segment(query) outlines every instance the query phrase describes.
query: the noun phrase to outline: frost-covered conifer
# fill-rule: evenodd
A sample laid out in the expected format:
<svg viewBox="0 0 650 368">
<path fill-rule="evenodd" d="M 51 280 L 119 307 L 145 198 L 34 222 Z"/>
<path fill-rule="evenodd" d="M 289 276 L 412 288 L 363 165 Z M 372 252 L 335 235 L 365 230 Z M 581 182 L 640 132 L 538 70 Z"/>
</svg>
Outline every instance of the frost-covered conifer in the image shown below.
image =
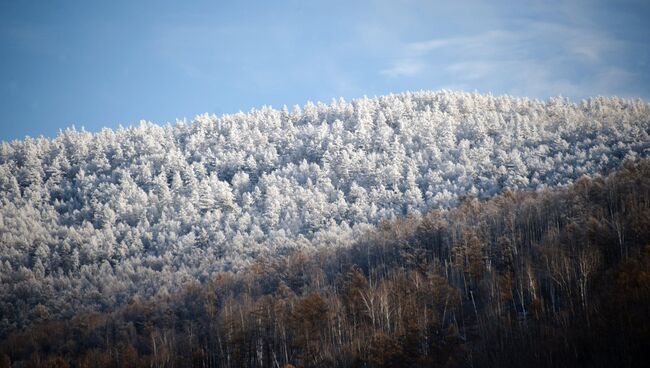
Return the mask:
<svg viewBox="0 0 650 368">
<path fill-rule="evenodd" d="M 430 209 L 455 206 L 461 197 L 488 198 L 508 187 L 531 190 L 570 183 L 583 175 L 595 175 L 618 167 L 625 159 L 647 158 L 650 139 L 650 104 L 642 101 L 600 97 L 575 103 L 561 97 L 545 101 L 471 93 L 422 91 L 352 101 L 336 100 L 329 105 L 318 103 L 275 110 L 269 107 L 221 117 L 200 114 L 193 122 L 162 126 L 144 122 L 135 127 L 91 133 L 68 128 L 52 139 L 29 139 L 0 144 L 0 276 L 4 286 L 0 293 L 0 315 L 23 314 L 12 306 L 43 303 L 53 315 L 66 313 L 62 297 L 78 299 L 83 307 L 96 308 L 99 297 L 105 305 L 137 295 L 148 296 L 159 290 L 172 290 L 192 280 L 201 280 L 215 270 L 241 267 L 262 250 L 279 255 L 283 249 L 315 246 L 319 243 L 342 244 L 331 239 L 352 239 L 383 219 L 422 213 Z M 38 284 L 39 293 L 54 295 L 51 301 L 12 292 L 19 283 Z M 2 276 L 2 270 L 10 270 L 12 277 Z"/>
</svg>

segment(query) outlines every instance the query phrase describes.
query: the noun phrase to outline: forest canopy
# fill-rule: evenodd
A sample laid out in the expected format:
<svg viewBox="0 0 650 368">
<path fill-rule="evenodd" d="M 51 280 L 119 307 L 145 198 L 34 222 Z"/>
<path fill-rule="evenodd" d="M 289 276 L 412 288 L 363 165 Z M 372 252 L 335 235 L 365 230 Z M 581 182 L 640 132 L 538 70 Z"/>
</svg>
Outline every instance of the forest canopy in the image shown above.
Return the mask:
<svg viewBox="0 0 650 368">
<path fill-rule="evenodd" d="M 162 297 L 196 282 L 209 282 L 217 272 L 248 269 L 259 257 L 278 258 L 299 251 L 347 246 L 359 240 L 379 223 L 412 216 L 418 218 L 435 209 L 450 209 L 469 199 L 486 199 L 502 193 L 504 189 L 531 191 L 571 184 L 585 175 L 597 177 L 620 167 L 623 162 L 646 158 L 650 147 L 650 105 L 645 101 L 598 97 L 575 103 L 560 97 L 545 101 L 473 93 L 425 91 L 378 97 L 278 109 L 268 107 L 221 117 L 202 115 L 192 121 L 163 126 L 145 122 L 137 126 L 93 133 L 68 128 L 54 138 L 32 138 L 0 144 L 0 336 L 40 318 L 68 318 L 79 312 L 106 311 L 137 298 Z"/>
<path fill-rule="evenodd" d="M 51 367 L 293 367 L 612 367 L 637 367 L 646 363 L 650 336 L 650 161 L 644 160 L 636 164 L 629 163 L 609 177 L 582 178 L 569 187 L 535 191 L 506 191 L 490 200 L 466 199 L 456 208 L 384 222 L 347 247 L 296 250 L 283 257 L 260 257 L 250 266 L 234 272 L 217 272 L 209 282 L 190 284 L 177 292 L 144 300 L 136 298 L 121 307 L 106 312 L 81 313 L 68 321 L 50 319 L 41 307 L 31 328 L 12 334 L 0 344 L 0 366 Z"/>
</svg>

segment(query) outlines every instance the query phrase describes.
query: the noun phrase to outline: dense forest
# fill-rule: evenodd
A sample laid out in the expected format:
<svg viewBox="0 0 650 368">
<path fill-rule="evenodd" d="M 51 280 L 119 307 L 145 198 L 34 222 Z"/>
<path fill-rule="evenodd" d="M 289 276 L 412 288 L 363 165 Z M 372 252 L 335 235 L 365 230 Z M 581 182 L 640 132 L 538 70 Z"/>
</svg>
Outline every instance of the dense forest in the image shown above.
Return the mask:
<svg viewBox="0 0 650 368">
<path fill-rule="evenodd" d="M 630 161 L 610 176 L 582 177 L 570 186 L 529 191 L 507 189 L 489 200 L 466 196 L 454 209 L 439 209 L 381 223 L 347 246 L 296 249 L 281 257 L 260 257 L 249 266 L 234 272 L 225 270 L 215 273 L 208 282 L 188 284 L 181 290 L 145 300 L 137 296 L 113 311 L 83 313 L 63 322 L 49 317 L 46 308 L 37 308 L 32 327 L 11 334 L 0 344 L 0 366 L 29 367 L 245 367 L 522 367 L 612 367 L 643 366 L 650 340 L 650 160 Z"/>
<path fill-rule="evenodd" d="M 350 101 L 336 100 L 329 105 L 308 103 L 302 107 L 275 109 L 269 107 L 221 117 L 202 115 L 193 121 L 164 126 L 149 124 L 92 133 L 67 128 L 53 139 L 40 138 L 0 143 L 0 338 L 42 319 L 68 319 L 79 313 L 106 312 L 136 300 L 162 300 L 193 284 L 210 282 L 218 272 L 249 270 L 260 265 L 258 259 L 268 259 L 270 264 L 321 248 L 325 253 L 361 241 L 381 222 L 412 218 L 401 226 L 432 220 L 429 211 L 490 198 L 509 188 L 513 190 L 542 190 L 570 184 L 585 175 L 598 177 L 618 168 L 626 160 L 633 161 L 647 158 L 650 145 L 650 104 L 644 101 L 597 97 L 577 103 L 559 97 L 544 101 L 473 93 L 425 91 Z M 487 300 L 475 298 L 480 287 L 497 284 L 481 281 L 501 266 L 491 254 L 484 255 L 489 272 L 462 274 L 465 285 L 458 299 L 455 295 L 458 256 L 446 253 L 465 251 L 468 264 L 478 267 L 476 249 L 487 241 L 520 249 L 514 234 L 479 233 L 473 238 L 447 229 L 440 235 L 445 247 L 432 249 L 414 245 L 411 255 L 422 268 L 444 268 L 453 286 L 438 324 L 462 330 L 459 300 L 475 294 L 474 318 L 488 318 L 479 314 Z M 512 306 L 528 320 L 534 311 L 526 302 L 553 286 L 554 308 L 564 308 L 568 301 L 559 296 L 568 285 L 556 285 L 546 279 L 528 282 L 508 280 L 519 287 Z M 375 269 L 382 254 L 391 262 L 407 262 L 373 249 L 365 265 L 359 264 L 369 288 L 390 288 L 390 283 L 416 274 L 398 272 L 387 262 L 385 271 Z M 557 223 L 529 224 L 523 255 L 527 257 L 534 239 L 547 238 L 546 231 L 563 229 L 562 209 L 552 208 L 530 221 L 556 216 Z M 371 338 L 364 332 L 365 318 L 353 314 L 352 331 L 341 332 L 338 349 L 348 348 L 351 340 Z M 609 217 L 618 234 L 615 240 L 627 260 L 626 235 L 632 223 Z M 509 267 L 535 267 L 541 256 L 534 254 Z M 389 336 L 406 327 L 391 319 L 381 330 Z M 343 303 L 332 291 L 318 290 L 320 297 Z M 322 281 L 333 288 L 330 269 L 315 273 L 330 275 Z M 435 318 L 430 305 L 420 318 Z M 436 212 L 447 222 L 453 212 Z M 255 291 L 251 289 L 251 305 L 257 303 Z M 277 361 L 293 361 L 293 355 L 286 355 Z M 469 242 L 466 248 L 456 246 L 459 240 Z M 234 352 L 222 356 L 239 359 Z M 427 272 L 421 281 L 428 285 Z M 464 318 L 473 314 L 463 309 Z M 289 290 L 301 291 L 289 283 Z M 139 354 L 147 354 L 138 344 Z"/>
</svg>

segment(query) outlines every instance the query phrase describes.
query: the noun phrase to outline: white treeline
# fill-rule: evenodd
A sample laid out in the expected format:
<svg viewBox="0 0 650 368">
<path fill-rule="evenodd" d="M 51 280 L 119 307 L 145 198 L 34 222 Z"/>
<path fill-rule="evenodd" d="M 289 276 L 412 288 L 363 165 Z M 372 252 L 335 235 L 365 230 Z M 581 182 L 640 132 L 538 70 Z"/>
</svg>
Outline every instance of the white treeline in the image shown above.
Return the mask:
<svg viewBox="0 0 650 368">
<path fill-rule="evenodd" d="M 576 104 L 560 97 L 545 101 L 471 93 L 422 91 L 347 102 L 341 100 L 278 110 L 267 108 L 221 117 L 202 115 L 190 123 L 162 126 L 146 123 L 114 131 L 107 129 L 95 134 L 68 129 L 53 139 L 38 138 L 1 144 L 0 151 L 0 331 L 34 318 L 34 314 L 66 315 L 73 308 L 105 308 L 138 295 L 146 296 L 166 291 L 193 280 L 205 280 L 213 271 L 241 267 L 259 254 L 281 254 L 291 248 L 345 244 L 378 221 L 454 205 L 464 196 L 490 197 L 504 188 L 534 189 L 566 184 L 585 174 L 590 175 L 617 167 L 623 160 L 647 156 L 650 145 L 650 104 L 644 101 L 597 97 Z"/>
</svg>

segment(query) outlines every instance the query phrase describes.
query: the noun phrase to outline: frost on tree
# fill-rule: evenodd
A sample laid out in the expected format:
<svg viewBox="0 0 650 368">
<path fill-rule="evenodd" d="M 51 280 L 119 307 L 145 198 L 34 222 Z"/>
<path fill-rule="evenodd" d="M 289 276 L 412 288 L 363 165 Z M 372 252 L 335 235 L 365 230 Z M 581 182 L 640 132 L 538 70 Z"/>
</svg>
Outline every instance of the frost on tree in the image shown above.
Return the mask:
<svg viewBox="0 0 650 368">
<path fill-rule="evenodd" d="M 193 122 L 162 126 L 144 122 L 134 127 L 90 133 L 67 128 L 54 139 L 34 138 L 0 144 L 0 317 L 0 331 L 29 318 L 30 309 L 38 305 L 48 308 L 51 315 L 62 314 L 80 299 L 82 308 L 91 309 L 126 301 L 135 294 L 144 296 L 206 278 L 216 270 L 241 268 L 257 255 L 278 255 L 289 249 L 341 244 L 343 239 L 352 240 L 383 219 L 422 214 L 430 209 L 454 207 L 463 197 L 488 198 L 507 188 L 531 190 L 570 183 L 583 175 L 596 175 L 618 167 L 624 160 L 647 157 L 650 127 L 650 104 L 644 101 L 597 97 L 576 104 L 560 97 L 546 101 L 465 93 L 425 91 L 351 101 L 335 100 L 329 105 L 308 102 L 304 107 L 273 109 L 268 107 L 220 117 L 200 114 Z"/>
</svg>

